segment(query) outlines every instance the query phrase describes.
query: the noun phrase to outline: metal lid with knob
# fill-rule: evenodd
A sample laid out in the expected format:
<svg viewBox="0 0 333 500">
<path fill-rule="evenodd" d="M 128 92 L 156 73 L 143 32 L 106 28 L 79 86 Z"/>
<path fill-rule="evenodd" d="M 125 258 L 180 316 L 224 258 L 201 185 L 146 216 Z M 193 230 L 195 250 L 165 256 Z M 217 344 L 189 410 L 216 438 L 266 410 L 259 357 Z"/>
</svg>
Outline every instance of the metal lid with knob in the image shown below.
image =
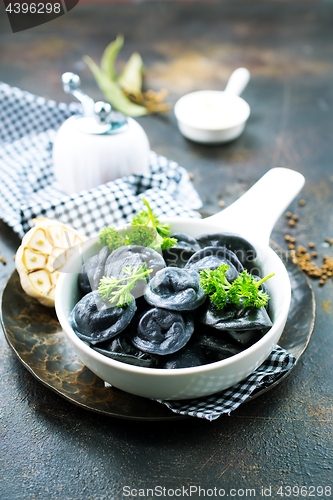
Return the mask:
<svg viewBox="0 0 333 500">
<path fill-rule="evenodd" d="M 107 134 L 107 135 L 120 133 L 126 131 L 128 124 L 128 120 L 125 116 L 118 112 L 114 111 L 109 103 L 101 101 L 95 103 L 94 100 L 79 88 L 81 83 L 79 76 L 71 72 L 67 72 L 62 75 L 62 83 L 64 92 L 72 95 L 79 100 L 83 108 L 84 116 L 77 117 L 76 124 L 81 131 L 88 134 L 101 135 Z"/>
</svg>

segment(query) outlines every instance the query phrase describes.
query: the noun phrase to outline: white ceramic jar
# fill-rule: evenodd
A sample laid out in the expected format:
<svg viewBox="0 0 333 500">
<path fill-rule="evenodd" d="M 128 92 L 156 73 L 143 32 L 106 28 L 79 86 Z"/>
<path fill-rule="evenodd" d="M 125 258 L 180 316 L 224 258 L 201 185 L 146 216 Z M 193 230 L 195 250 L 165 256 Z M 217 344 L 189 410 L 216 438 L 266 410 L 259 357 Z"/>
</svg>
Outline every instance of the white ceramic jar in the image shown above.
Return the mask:
<svg viewBox="0 0 333 500">
<path fill-rule="evenodd" d="M 53 162 L 55 178 L 60 184 L 65 193 L 69 194 L 91 189 L 121 177 L 133 174 L 143 174 L 149 172 L 149 159 L 150 147 L 148 137 L 139 123 L 133 119 L 111 110 L 109 103 L 95 102 L 78 88 L 80 81 L 79 77 L 70 73 L 65 73 L 62 78 L 64 90 L 79 99 L 83 106 L 84 116 L 72 116 L 63 123 L 57 133 L 53 146 Z"/>
</svg>

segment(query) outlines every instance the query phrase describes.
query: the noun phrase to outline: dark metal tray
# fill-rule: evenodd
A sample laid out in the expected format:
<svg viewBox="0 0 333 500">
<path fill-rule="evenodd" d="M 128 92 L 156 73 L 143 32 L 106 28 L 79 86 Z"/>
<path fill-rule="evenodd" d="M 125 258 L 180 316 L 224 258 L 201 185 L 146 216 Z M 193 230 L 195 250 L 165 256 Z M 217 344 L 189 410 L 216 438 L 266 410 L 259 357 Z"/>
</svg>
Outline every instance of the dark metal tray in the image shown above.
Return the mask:
<svg viewBox="0 0 333 500">
<path fill-rule="evenodd" d="M 1 319 L 7 341 L 21 362 L 40 382 L 71 402 L 83 408 L 110 416 L 135 420 L 171 420 L 185 418 L 176 414 L 159 403 L 123 392 L 106 384 L 83 365 L 69 345 L 53 309 L 46 308 L 25 293 L 21 287 L 16 270 L 9 279 L 3 290 L 1 304 Z M 297 361 L 301 357 L 311 339 L 315 315 L 315 301 L 312 289 L 305 275 L 285 255 L 285 262 L 290 278 L 292 290 L 292 299 L 288 319 L 279 345 L 295 355 Z M 267 388 L 258 391 L 251 399 L 260 395 L 280 383 L 288 374 L 287 373 Z"/>
</svg>

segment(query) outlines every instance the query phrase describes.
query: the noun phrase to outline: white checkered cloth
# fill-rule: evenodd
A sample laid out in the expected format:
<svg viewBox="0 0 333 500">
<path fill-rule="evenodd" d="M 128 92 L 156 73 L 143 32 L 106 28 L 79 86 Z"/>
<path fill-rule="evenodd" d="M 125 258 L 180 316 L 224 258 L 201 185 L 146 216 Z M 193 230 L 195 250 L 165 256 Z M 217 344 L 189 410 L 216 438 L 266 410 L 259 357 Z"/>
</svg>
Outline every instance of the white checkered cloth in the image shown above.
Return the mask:
<svg viewBox="0 0 333 500">
<path fill-rule="evenodd" d="M 43 217 L 58 219 L 73 227 L 88 237 L 92 237 L 107 225 L 120 225 L 130 221 L 133 215 L 143 207 L 141 196 L 145 197 L 156 215 L 194 217 L 201 217 L 196 210 L 202 207 L 202 203 L 190 180 L 186 170 L 173 162 L 151 151 L 150 174 L 124 177 L 93 189 L 68 196 L 61 189 L 54 178 L 52 162 L 52 145 L 57 130 L 64 121 L 75 113 L 80 113 L 80 105 L 73 103 L 69 105 L 42 98 L 0 82 L 0 218 L 4 221 L 21 237 L 33 226 L 32 218 Z M 258 370 L 241 383 L 217 395 L 189 401 L 161 401 L 176 413 L 214 420 L 224 413 L 229 413 L 236 408 L 252 394 L 273 383 L 294 365 L 295 357 L 278 347 Z"/>
<path fill-rule="evenodd" d="M 179 414 L 206 419 L 212 421 L 224 414 L 229 414 L 237 408 L 251 396 L 262 390 L 267 388 L 276 382 L 283 376 L 292 369 L 296 362 L 295 357 L 277 345 L 276 347 L 260 367 L 244 380 L 230 388 L 213 395 L 201 398 L 179 401 L 168 401 L 156 400 L 165 405 L 174 412 Z"/>
<path fill-rule="evenodd" d="M 42 98 L 0 82 L 0 216 L 21 238 L 33 225 L 33 219 L 37 217 L 46 217 L 59 220 L 73 227 L 88 237 L 94 236 L 107 225 L 121 225 L 131 220 L 133 215 L 144 207 L 141 196 L 146 199 L 157 216 L 166 216 L 201 217 L 196 210 L 201 207 L 202 203 L 189 178 L 187 171 L 176 163 L 152 152 L 150 156 L 150 173 L 145 175 L 133 175 L 121 178 L 87 191 L 83 191 L 69 196 L 64 193 L 54 177 L 52 161 L 52 145 L 57 130 L 64 121 L 74 114 L 80 112 L 80 105 L 75 103 L 69 105 Z"/>
</svg>

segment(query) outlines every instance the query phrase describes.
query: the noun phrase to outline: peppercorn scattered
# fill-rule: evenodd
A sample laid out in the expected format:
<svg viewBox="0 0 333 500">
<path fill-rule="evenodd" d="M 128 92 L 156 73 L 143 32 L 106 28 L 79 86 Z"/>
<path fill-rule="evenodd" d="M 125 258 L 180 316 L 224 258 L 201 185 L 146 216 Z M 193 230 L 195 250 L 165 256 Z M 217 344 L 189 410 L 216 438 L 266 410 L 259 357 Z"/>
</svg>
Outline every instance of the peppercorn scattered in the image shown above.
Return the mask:
<svg viewBox="0 0 333 500">
<path fill-rule="evenodd" d="M 293 262 L 302 270 L 310 276 L 312 277 L 319 278 L 321 277 L 322 273 L 321 269 L 317 265 L 311 261 L 310 255 L 303 246 L 299 245 L 296 250 L 294 249 L 290 250 L 290 255 Z"/>
<path fill-rule="evenodd" d="M 290 212 L 286 212 L 286 218 L 289 219 L 289 226 L 293 227 L 295 224 L 299 219 L 299 215 L 297 214 L 292 214 L 292 212 L 288 211 Z"/>
<path fill-rule="evenodd" d="M 323 262 L 321 267 L 318 267 L 315 263 L 311 261 L 311 257 L 310 255 L 303 246 L 299 245 L 296 250 L 291 248 L 290 253 L 292 261 L 300 267 L 305 273 L 311 277 L 316 278 L 320 278 L 319 285 L 323 286 L 326 283 L 327 279 L 333 277 L 333 258 L 326 255 L 323 258 Z M 315 258 L 318 256 L 317 252 L 312 252 L 312 257 Z"/>
<path fill-rule="evenodd" d="M 332 275 L 333 273 L 333 259 L 332 257 L 324 256 L 324 260 L 323 269 L 328 272 L 326 273 Z"/>
<path fill-rule="evenodd" d="M 308 242 L 307 245 L 309 251 L 303 245 L 298 245 L 296 249 L 296 238 L 287 233 L 284 237 L 285 241 L 288 243 L 289 255 L 292 261 L 303 271 L 310 277 L 319 279 L 319 285 L 322 286 L 331 278 L 333 282 L 333 257 L 324 254 L 322 264 L 317 264 L 310 259 L 318 259 L 318 253 L 315 249 L 316 245 L 313 241 Z M 294 227 L 299 219 L 299 215 L 288 211 L 285 215 L 288 220 L 289 227 Z M 333 246 L 333 238 L 329 237 L 325 238 L 326 247 Z M 307 203 L 303 199 L 299 201 L 299 206 L 303 206 Z"/>
</svg>

